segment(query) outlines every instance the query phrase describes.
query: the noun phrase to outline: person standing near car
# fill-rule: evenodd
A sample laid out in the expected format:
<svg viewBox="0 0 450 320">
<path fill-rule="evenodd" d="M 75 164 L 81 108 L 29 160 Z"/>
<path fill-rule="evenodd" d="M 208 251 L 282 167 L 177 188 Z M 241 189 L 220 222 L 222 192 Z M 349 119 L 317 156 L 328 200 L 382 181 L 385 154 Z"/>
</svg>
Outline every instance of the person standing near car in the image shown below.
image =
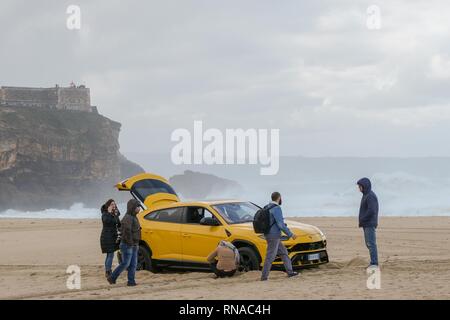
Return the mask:
<svg viewBox="0 0 450 320">
<path fill-rule="evenodd" d="M 360 191 L 363 195 L 362 196 L 359 213 L 359 227 L 363 229 L 364 233 L 364 237 L 366 245 L 369 251 L 370 258 L 370 262 L 369 267 L 378 267 L 378 255 L 376 239 L 376 229 L 378 225 L 378 217 L 379 205 L 378 200 L 376 194 L 372 191 L 372 187 L 371 182 L 368 178 L 361 178 L 357 183 Z"/>
<path fill-rule="evenodd" d="M 130 199 L 127 204 L 127 212 L 121 222 L 121 232 L 122 236 L 120 245 L 120 249 L 122 257 L 122 260 L 120 264 L 107 279 L 110 284 L 115 284 L 117 279 L 124 270 L 128 269 L 128 279 L 127 286 L 136 286 L 135 278 L 135 274 L 137 266 L 137 260 L 139 245 L 141 238 L 141 229 L 139 221 L 136 216 L 141 210 L 140 203 L 135 199 Z"/>
<path fill-rule="evenodd" d="M 280 256 L 284 264 L 288 277 L 298 276 L 298 272 L 293 271 L 292 263 L 288 255 L 288 252 L 281 240 L 282 232 L 284 232 L 289 238 L 296 239 L 296 236 L 289 229 L 286 224 L 285 224 L 281 207 L 282 201 L 281 194 L 278 192 L 273 192 L 271 196 L 272 202 L 264 207 L 269 210 L 270 224 L 270 228 L 268 232 L 264 233 L 264 236 L 267 242 L 267 250 L 264 264 L 262 272 L 261 281 L 267 281 L 273 262 L 277 255 Z"/>
<path fill-rule="evenodd" d="M 227 277 L 231 277 L 235 274 L 236 270 L 239 265 L 240 261 L 240 255 L 238 249 L 231 243 L 227 241 L 220 241 L 218 247 L 206 258 L 211 265 L 212 270 L 218 278 Z"/>
<path fill-rule="evenodd" d="M 114 257 L 114 253 L 119 249 L 120 233 L 119 229 L 121 224 L 119 219 L 120 213 L 118 209 L 114 200 L 110 199 L 101 207 L 102 221 L 102 229 L 100 239 L 100 244 L 102 253 L 106 254 L 105 263 L 105 276 L 107 277 L 111 275 L 112 271 L 112 265 Z"/>
</svg>

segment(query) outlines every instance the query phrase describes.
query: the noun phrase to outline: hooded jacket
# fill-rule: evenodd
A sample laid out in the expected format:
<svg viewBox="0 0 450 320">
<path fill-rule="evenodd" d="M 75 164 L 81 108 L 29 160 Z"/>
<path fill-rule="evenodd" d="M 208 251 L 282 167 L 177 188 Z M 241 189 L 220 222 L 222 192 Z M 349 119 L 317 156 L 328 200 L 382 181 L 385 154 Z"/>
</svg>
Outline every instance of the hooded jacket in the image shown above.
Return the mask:
<svg viewBox="0 0 450 320">
<path fill-rule="evenodd" d="M 363 195 L 361 201 L 359 213 L 359 227 L 378 227 L 378 215 L 379 207 L 378 200 L 376 194 L 372 190 L 371 181 L 367 178 L 362 178 L 356 183 L 362 187 L 362 191 Z"/>
<path fill-rule="evenodd" d="M 121 242 L 129 246 L 139 245 L 139 241 L 141 240 L 141 229 L 139 221 L 136 215 L 136 208 L 140 205 L 138 201 L 132 198 L 127 204 L 127 212 L 121 222 L 121 231 L 122 237 Z"/>
</svg>

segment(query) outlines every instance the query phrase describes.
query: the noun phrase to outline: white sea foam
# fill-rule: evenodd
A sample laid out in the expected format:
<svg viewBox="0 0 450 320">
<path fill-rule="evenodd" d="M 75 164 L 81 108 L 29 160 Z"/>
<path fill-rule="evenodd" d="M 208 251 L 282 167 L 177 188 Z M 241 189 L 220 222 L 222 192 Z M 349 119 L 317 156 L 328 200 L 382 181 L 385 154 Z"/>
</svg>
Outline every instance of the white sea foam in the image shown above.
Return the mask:
<svg viewBox="0 0 450 320">
<path fill-rule="evenodd" d="M 0 218 L 22 218 L 45 219 L 98 219 L 100 216 L 99 209 L 86 208 L 81 204 L 75 204 L 69 209 L 45 209 L 47 210 L 33 212 L 29 211 L 19 211 L 10 209 L 0 213 Z"/>
<path fill-rule="evenodd" d="M 374 190 L 378 197 L 380 206 L 380 216 L 450 216 L 450 179 L 432 179 L 397 171 L 390 173 L 376 173 L 370 176 Z M 357 189 L 356 180 L 349 177 L 349 179 L 323 180 L 303 180 L 297 183 L 291 183 L 285 188 L 280 180 L 275 183 L 277 189 L 282 190 L 284 212 L 286 216 L 357 216 L 362 195 Z M 270 185 L 259 184 L 247 191 L 246 198 L 257 199 L 263 204 L 268 201 L 262 198 L 260 193 L 253 190 L 270 190 Z"/>
<path fill-rule="evenodd" d="M 267 203 L 271 192 L 277 190 L 283 194 L 283 211 L 286 216 L 358 216 L 361 193 L 357 191 L 356 181 L 364 175 L 370 178 L 380 203 L 380 216 L 450 216 L 450 162 L 445 159 L 426 160 L 382 160 L 375 159 L 363 160 L 334 159 L 328 160 L 296 159 L 290 163 L 285 160 L 279 175 L 266 178 L 246 167 L 229 169 L 215 166 L 203 166 L 197 170 L 236 181 L 242 186 L 242 190 L 231 190 L 212 193 L 208 198 L 212 199 L 227 198 L 237 198 L 250 201 L 262 206 Z M 100 218 L 99 209 L 84 208 L 80 203 L 67 210 L 50 209 L 37 212 L 23 212 L 10 210 L 0 213 L 0 218 L 35 218 L 96 219 Z M 119 204 L 120 212 L 125 213 L 125 204 Z M 164 166 L 153 171 L 164 173 Z M 182 170 L 171 168 L 172 173 Z"/>
</svg>

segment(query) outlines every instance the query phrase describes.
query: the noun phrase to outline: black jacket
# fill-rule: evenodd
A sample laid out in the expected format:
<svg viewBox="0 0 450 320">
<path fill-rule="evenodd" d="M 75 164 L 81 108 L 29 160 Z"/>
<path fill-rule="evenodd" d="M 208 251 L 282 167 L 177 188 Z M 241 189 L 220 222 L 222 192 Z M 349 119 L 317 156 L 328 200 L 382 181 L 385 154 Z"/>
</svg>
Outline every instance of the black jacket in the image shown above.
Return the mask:
<svg viewBox="0 0 450 320">
<path fill-rule="evenodd" d="M 140 203 L 135 199 L 130 199 L 127 204 L 127 212 L 122 220 L 121 225 L 121 233 L 122 235 L 121 242 L 129 246 L 133 246 L 138 245 L 141 239 L 141 229 L 139 221 L 135 214 L 137 214 L 136 209 L 140 207 Z"/>
<path fill-rule="evenodd" d="M 141 229 L 139 221 L 136 215 L 129 214 L 127 213 L 124 217 L 121 222 L 121 233 L 122 235 L 121 242 L 129 246 L 139 245 L 139 241 L 141 240 Z"/>
<path fill-rule="evenodd" d="M 120 219 L 119 218 L 120 214 L 117 210 L 117 217 L 108 212 L 106 208 L 102 207 L 101 209 L 102 215 L 102 222 L 103 226 L 100 239 L 100 242 L 102 253 L 109 253 L 114 252 L 119 249 L 118 236 L 118 231 L 121 225 Z"/>
<path fill-rule="evenodd" d="M 378 215 L 379 207 L 378 200 L 376 194 L 372 191 L 371 186 L 371 181 L 367 178 L 362 178 L 356 183 L 362 187 L 363 195 L 361 201 L 359 213 L 359 227 L 378 227 Z"/>
</svg>

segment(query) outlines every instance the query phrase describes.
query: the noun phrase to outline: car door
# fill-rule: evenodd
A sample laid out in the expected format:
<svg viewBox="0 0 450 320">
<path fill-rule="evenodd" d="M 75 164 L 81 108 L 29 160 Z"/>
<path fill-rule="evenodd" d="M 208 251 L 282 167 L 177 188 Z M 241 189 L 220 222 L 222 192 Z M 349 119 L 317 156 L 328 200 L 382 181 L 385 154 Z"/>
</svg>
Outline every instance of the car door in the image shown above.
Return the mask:
<svg viewBox="0 0 450 320">
<path fill-rule="evenodd" d="M 182 252 L 181 229 L 184 209 L 181 207 L 175 207 L 154 211 L 146 215 L 142 220 L 142 238 L 150 247 L 152 251 L 152 259 L 170 262 L 177 262 L 182 263 Z"/>
<path fill-rule="evenodd" d="M 148 209 L 153 211 L 159 207 L 166 206 L 180 201 L 174 190 L 167 180 L 160 176 L 147 173 L 143 173 L 132 177 L 117 184 L 116 187 L 119 191 L 129 191 L 133 197 L 139 200 Z"/>
<path fill-rule="evenodd" d="M 185 265 L 196 264 L 207 264 L 207 257 L 217 246 L 220 240 L 227 238 L 224 225 L 214 226 L 201 225 L 200 222 L 201 218 L 206 217 L 215 217 L 207 208 L 196 206 L 186 207 L 184 214 L 184 219 L 181 229 L 182 247 L 183 261 Z"/>
</svg>

